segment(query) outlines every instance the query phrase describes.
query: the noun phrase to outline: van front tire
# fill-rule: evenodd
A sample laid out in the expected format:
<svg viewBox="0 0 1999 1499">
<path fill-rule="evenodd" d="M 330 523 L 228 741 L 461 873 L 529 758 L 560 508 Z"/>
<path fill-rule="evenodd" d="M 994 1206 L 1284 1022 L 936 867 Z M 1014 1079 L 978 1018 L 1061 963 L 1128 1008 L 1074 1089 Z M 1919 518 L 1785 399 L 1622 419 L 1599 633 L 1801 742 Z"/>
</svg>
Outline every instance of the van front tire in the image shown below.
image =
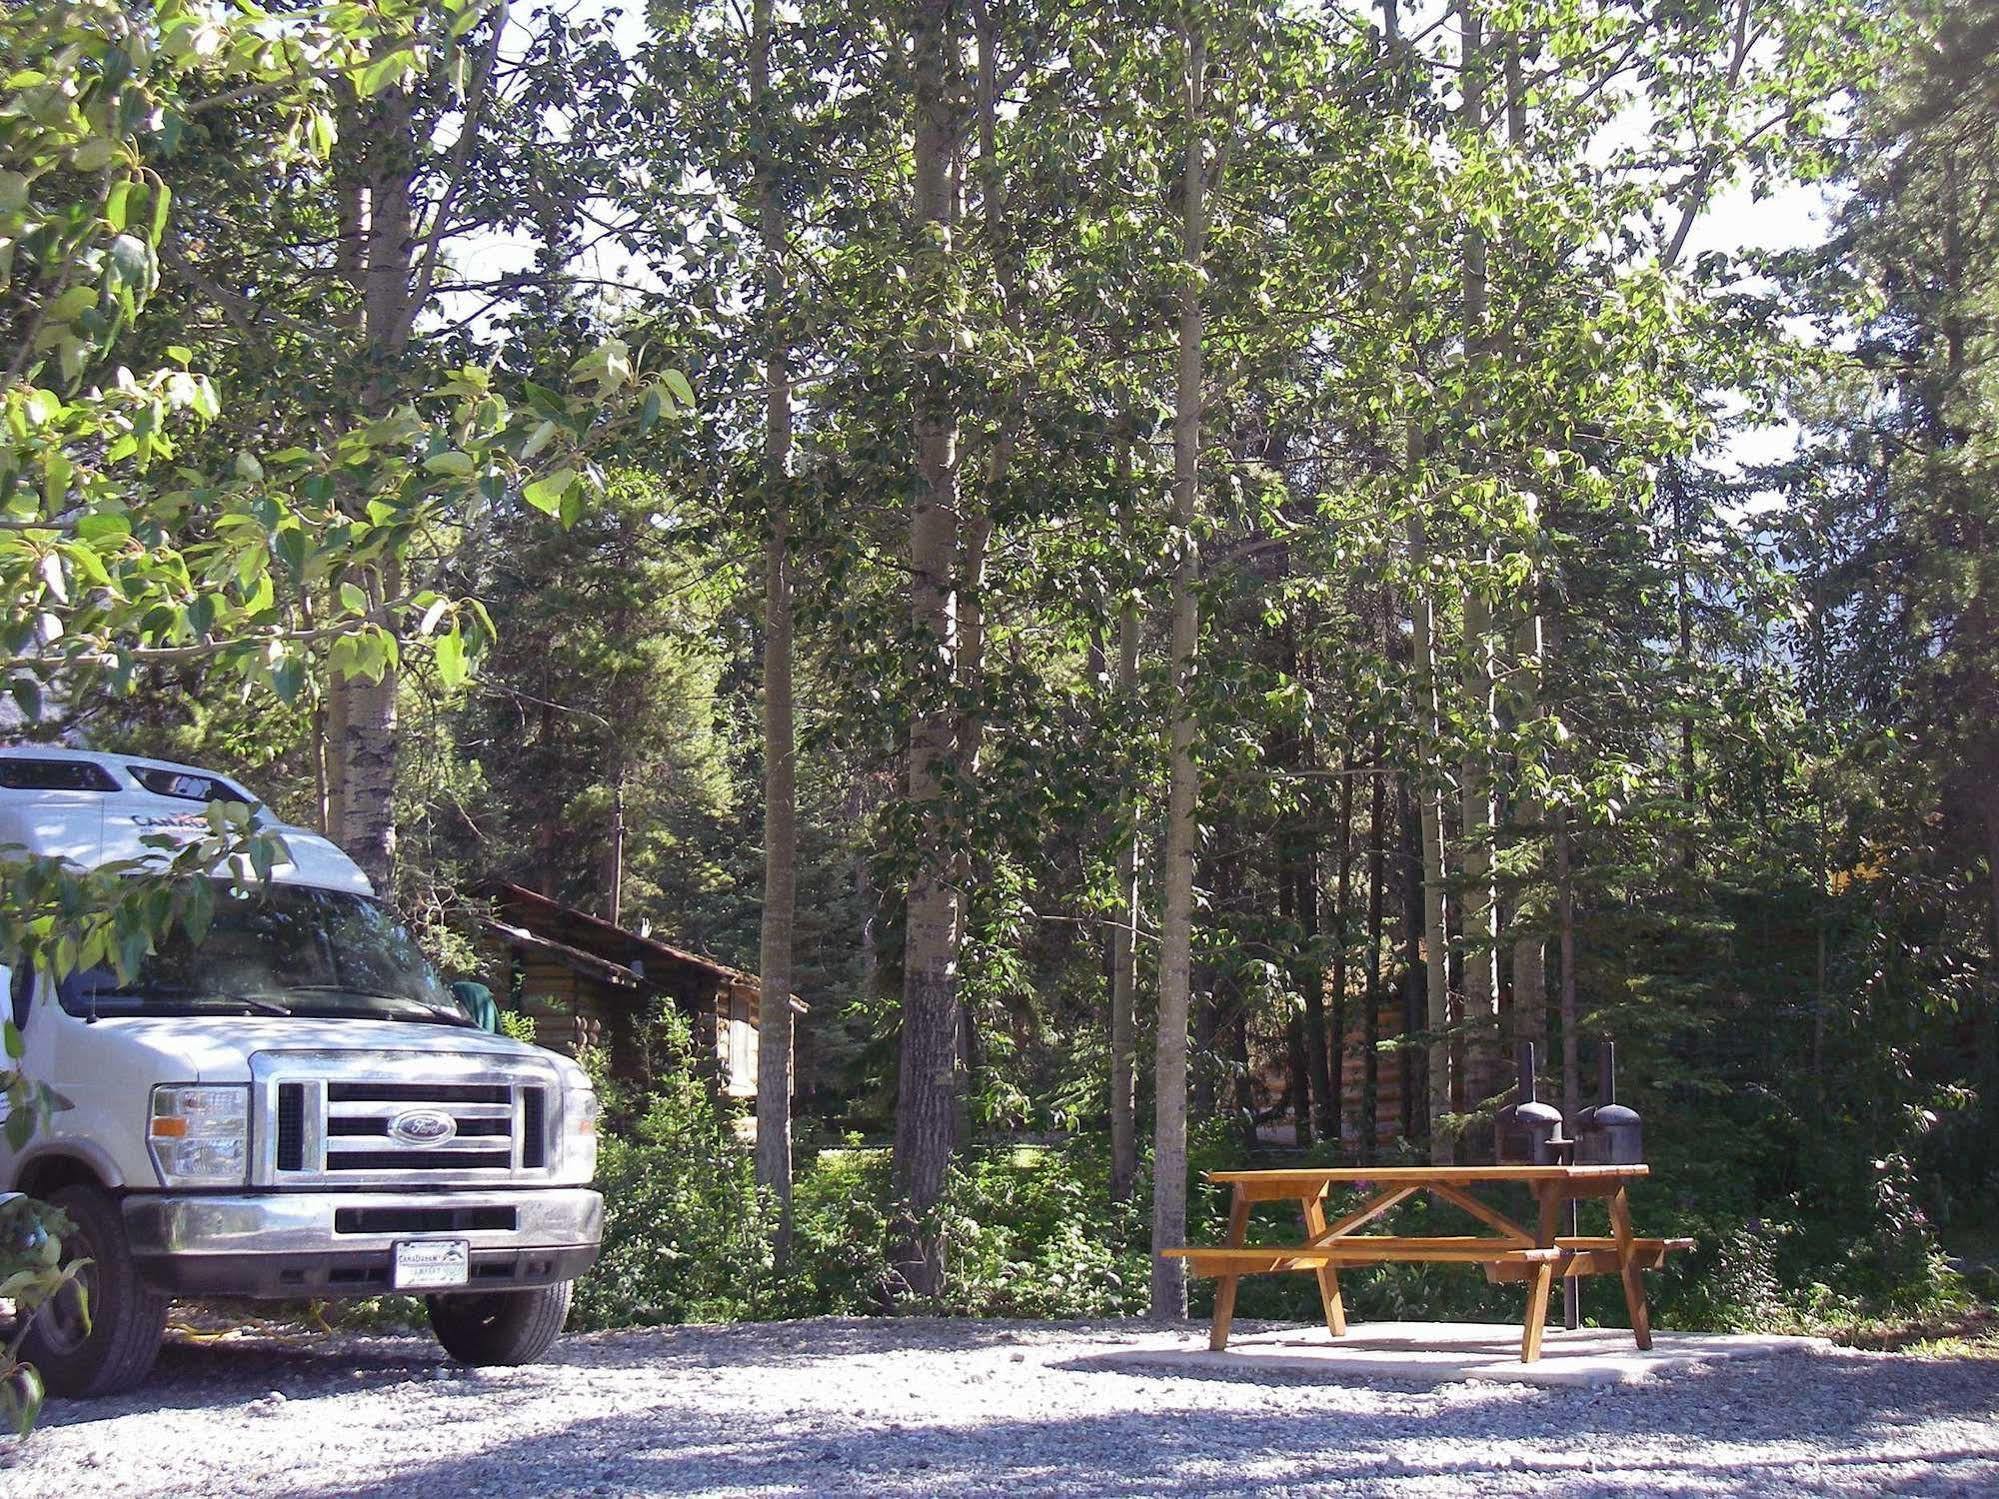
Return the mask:
<svg viewBox="0 0 1999 1499">
<path fill-rule="evenodd" d="M 571 1304 L 572 1282 L 527 1290 L 430 1297 L 427 1301 L 430 1323 L 440 1343 L 455 1360 L 473 1366 L 521 1365 L 537 1361 L 549 1350 L 563 1328 Z"/>
<path fill-rule="evenodd" d="M 142 1383 L 154 1365 L 164 1334 L 170 1299 L 145 1287 L 131 1255 L 119 1204 L 96 1187 L 77 1185 L 58 1190 L 47 1199 L 75 1225 L 61 1243 L 65 1261 L 85 1258 L 92 1262 L 77 1273 L 76 1286 L 68 1287 L 34 1312 L 21 1345 L 21 1357 L 37 1369 L 49 1394 L 72 1398 L 89 1398 L 127 1391 Z"/>
</svg>

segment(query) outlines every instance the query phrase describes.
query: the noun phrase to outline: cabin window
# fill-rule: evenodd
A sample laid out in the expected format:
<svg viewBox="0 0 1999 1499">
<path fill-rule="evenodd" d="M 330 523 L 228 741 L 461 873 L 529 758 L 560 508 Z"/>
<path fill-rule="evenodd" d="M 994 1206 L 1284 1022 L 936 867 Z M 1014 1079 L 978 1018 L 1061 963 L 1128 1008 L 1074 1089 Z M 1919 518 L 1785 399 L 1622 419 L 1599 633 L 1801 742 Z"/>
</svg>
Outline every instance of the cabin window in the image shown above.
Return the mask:
<svg viewBox="0 0 1999 1499">
<path fill-rule="evenodd" d="M 90 761 L 12 757 L 0 757 L 0 787 L 18 790 L 112 792 L 118 789 L 118 783 L 102 766 Z"/>
</svg>

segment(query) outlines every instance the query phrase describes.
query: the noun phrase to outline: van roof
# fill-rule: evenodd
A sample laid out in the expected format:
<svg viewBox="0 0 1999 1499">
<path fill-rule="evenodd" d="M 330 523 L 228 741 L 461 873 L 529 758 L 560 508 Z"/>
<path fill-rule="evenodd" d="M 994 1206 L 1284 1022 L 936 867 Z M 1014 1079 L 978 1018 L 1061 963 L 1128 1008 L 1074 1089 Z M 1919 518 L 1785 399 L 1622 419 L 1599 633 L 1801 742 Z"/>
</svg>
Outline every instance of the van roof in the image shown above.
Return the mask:
<svg viewBox="0 0 1999 1499">
<path fill-rule="evenodd" d="M 89 868 L 120 859 L 157 860 L 161 852 L 143 841 L 146 836 L 186 834 L 190 838 L 207 829 L 206 803 L 219 800 L 242 801 L 261 809 L 262 802 L 231 777 L 201 767 L 153 757 L 35 745 L 0 746 L 0 846 L 17 845 L 34 854 L 63 857 Z M 372 894 L 370 883 L 342 850 L 316 832 L 272 822 L 293 857 L 273 869 L 274 880 Z"/>
</svg>

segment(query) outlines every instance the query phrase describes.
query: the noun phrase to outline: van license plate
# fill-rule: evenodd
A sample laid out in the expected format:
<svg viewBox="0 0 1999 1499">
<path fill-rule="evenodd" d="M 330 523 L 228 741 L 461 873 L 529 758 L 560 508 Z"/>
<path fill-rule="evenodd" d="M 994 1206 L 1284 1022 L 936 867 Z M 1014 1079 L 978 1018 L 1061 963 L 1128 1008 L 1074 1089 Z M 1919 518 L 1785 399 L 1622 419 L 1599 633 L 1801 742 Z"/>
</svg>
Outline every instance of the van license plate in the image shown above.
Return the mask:
<svg viewBox="0 0 1999 1499">
<path fill-rule="evenodd" d="M 394 1247 L 392 1287 L 399 1290 L 426 1290 L 462 1286 L 469 1282 L 469 1242 L 464 1240 L 399 1241 Z"/>
</svg>

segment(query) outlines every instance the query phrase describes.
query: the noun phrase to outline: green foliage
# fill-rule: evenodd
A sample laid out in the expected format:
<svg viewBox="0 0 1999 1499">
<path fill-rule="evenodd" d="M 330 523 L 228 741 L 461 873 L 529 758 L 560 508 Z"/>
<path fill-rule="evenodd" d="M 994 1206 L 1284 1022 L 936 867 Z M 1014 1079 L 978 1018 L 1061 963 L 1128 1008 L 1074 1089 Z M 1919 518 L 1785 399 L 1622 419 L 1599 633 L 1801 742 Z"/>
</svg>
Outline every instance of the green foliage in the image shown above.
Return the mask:
<svg viewBox="0 0 1999 1499">
<path fill-rule="evenodd" d="M 771 1291 L 771 1248 L 749 1158 L 734 1138 L 702 1079 L 694 1073 L 691 1035 L 684 1019 L 669 1009 L 653 1019 L 647 1039 L 653 1082 L 644 1093 L 634 1093 L 603 1073 L 601 1058 L 591 1058 L 604 1101 L 597 1180 L 607 1205 L 599 1266 L 579 1285 L 573 1318 L 578 1327 L 730 1320 L 767 1313 Z"/>
<path fill-rule="evenodd" d="M 16 1194 L 0 1195 L 0 1297 L 13 1301 L 16 1316 L 11 1333 L 0 1345 L 0 1420 L 18 1436 L 26 1436 L 39 1417 L 44 1389 L 36 1369 L 18 1358 L 19 1347 L 35 1314 L 66 1286 L 71 1284 L 84 1261 L 61 1262 L 61 1239 L 73 1226 L 59 1210 Z M 5 1025 L 10 1041 L 15 1039 L 12 1024 Z"/>
</svg>

